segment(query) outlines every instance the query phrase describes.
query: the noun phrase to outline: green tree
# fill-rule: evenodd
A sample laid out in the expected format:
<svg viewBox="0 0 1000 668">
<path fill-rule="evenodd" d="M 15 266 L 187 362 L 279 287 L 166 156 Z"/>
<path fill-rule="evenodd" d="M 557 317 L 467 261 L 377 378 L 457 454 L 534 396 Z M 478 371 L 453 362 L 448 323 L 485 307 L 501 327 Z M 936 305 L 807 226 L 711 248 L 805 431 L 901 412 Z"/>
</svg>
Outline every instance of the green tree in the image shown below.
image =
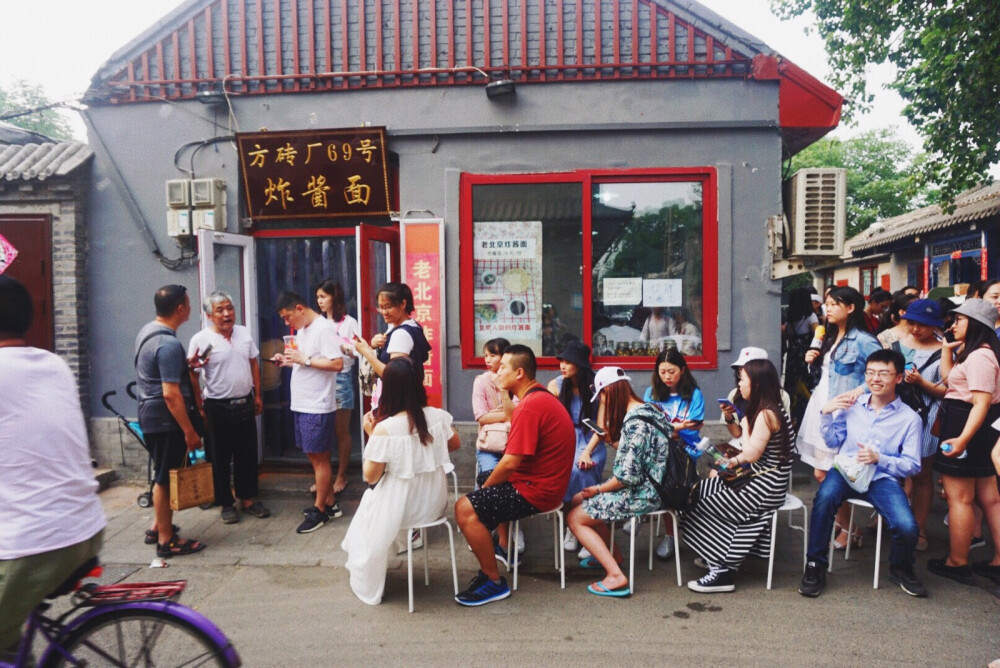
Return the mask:
<svg viewBox="0 0 1000 668">
<path fill-rule="evenodd" d="M 20 79 L 14 79 L 9 87 L 0 87 L 0 120 L 25 129 L 43 134 L 55 139 L 72 140 L 73 136 L 69 123 L 55 109 L 51 100 L 47 98 L 41 87 Z M 27 114 L 23 112 L 38 110 Z"/>
<path fill-rule="evenodd" d="M 893 128 L 869 131 L 847 140 L 825 138 L 811 145 L 792 158 L 788 167 L 790 173 L 808 167 L 839 167 L 847 169 L 847 237 L 855 236 L 876 221 L 900 215 L 924 204 L 927 198 L 927 190 L 916 175 L 922 156 L 915 157 L 906 142 L 900 139 Z"/>
<path fill-rule="evenodd" d="M 816 16 L 818 33 L 824 38 L 835 85 L 853 99 L 846 115 L 866 112 L 873 98 L 867 88 L 866 70 L 871 65 L 889 62 L 896 66 L 898 74 L 892 86 L 907 103 L 903 114 L 924 138 L 928 158 L 918 164 L 921 182 L 941 185 L 941 199 L 948 204 L 962 191 L 988 179 L 987 170 L 1000 159 L 1000 1 L 994 0 L 880 0 L 771 0 L 771 7 L 780 18 L 790 18 L 810 11 Z"/>
</svg>

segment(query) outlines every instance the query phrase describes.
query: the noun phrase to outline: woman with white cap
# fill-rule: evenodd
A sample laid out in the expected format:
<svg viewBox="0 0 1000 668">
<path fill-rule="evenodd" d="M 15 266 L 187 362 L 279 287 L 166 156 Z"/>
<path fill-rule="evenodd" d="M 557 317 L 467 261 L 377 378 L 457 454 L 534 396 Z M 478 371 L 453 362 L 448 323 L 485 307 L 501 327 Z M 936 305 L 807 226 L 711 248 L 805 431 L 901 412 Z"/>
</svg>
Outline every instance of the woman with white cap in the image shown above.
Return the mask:
<svg viewBox="0 0 1000 668">
<path fill-rule="evenodd" d="M 748 402 L 739 391 L 740 371 L 747 362 L 755 360 L 769 360 L 769 356 L 766 350 L 758 347 L 743 347 L 740 352 L 737 359 L 729 366 L 734 370 L 735 382 L 735 387 L 728 393 L 727 402 L 719 402 L 722 413 L 722 420 L 730 434 L 735 439 L 741 438 L 742 430 L 740 424 L 740 419 L 746 412 Z M 790 396 L 784 389 L 780 389 L 780 394 L 782 405 L 786 413 L 790 416 Z"/>
<path fill-rule="evenodd" d="M 954 311 L 955 323 L 952 329 L 956 341 L 942 343 L 942 374 L 948 386 L 940 422 L 941 447 L 935 456 L 934 469 L 941 474 L 949 506 L 949 530 L 950 548 L 948 557 L 928 560 L 927 567 L 930 572 L 969 585 L 974 584 L 973 573 L 1000 582 L 1000 498 L 990 454 L 999 432 L 992 426 L 1000 415 L 1000 342 L 994 329 L 997 311 L 991 303 L 976 298 L 968 299 Z M 974 533 L 973 500 L 982 508 L 992 535 L 995 552 L 992 560 L 969 565 L 968 556 Z"/>
<path fill-rule="evenodd" d="M 629 383 L 630 379 L 620 367 L 605 367 L 597 372 L 594 379 L 594 392 L 600 407 L 601 427 L 605 431 L 604 441 L 618 445 L 611 478 L 599 484 L 586 487 L 573 497 L 567 521 L 571 530 L 592 556 L 580 561 L 581 568 L 604 569 L 606 577 L 588 586 L 588 592 L 599 596 L 624 597 L 631 594 L 630 583 L 620 567 L 622 556 L 618 549 L 613 555 L 608 546 L 610 535 L 608 521 L 622 521 L 659 509 L 662 504 L 651 480 L 661 480 L 667 464 L 669 424 L 660 409 L 639 399 Z"/>
</svg>

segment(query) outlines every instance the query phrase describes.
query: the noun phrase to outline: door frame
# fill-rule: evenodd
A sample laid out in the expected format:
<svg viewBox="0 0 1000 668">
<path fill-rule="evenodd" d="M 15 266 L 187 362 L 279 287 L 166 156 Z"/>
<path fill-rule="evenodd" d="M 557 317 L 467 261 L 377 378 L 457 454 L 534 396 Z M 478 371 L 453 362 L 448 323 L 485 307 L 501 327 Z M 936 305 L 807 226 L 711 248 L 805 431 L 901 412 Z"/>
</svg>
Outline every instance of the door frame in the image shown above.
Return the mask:
<svg viewBox="0 0 1000 668">
<path fill-rule="evenodd" d="M 198 231 L 199 255 L 199 280 L 201 292 L 200 299 L 212 293 L 216 288 L 214 268 L 214 253 L 208 251 L 216 245 L 230 246 L 242 248 L 242 272 L 240 289 L 241 309 L 243 320 L 242 325 L 248 328 L 255 341 L 259 339 L 257 312 L 256 261 L 253 237 L 242 235 L 202 229 Z M 208 326 L 208 319 L 202 308 L 202 321 L 204 326 Z"/>
</svg>

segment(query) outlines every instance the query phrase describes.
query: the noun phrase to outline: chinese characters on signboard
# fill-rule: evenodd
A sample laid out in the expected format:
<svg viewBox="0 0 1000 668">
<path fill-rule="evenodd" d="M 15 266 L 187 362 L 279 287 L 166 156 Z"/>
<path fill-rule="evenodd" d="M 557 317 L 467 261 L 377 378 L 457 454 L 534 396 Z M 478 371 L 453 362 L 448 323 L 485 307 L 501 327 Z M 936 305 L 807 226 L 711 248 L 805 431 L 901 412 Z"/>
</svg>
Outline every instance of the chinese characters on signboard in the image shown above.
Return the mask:
<svg viewBox="0 0 1000 668">
<path fill-rule="evenodd" d="M 404 221 L 402 238 L 403 268 L 403 281 L 412 289 L 414 310 L 411 315 L 422 327 L 430 348 L 427 360 L 424 365 L 424 384 L 429 405 L 443 408 L 443 373 L 444 335 L 442 263 L 441 221 L 415 222 Z"/>
<path fill-rule="evenodd" d="M 255 221 L 284 218 L 332 217 L 388 215 L 390 208 L 384 128 L 369 128 L 282 132 L 240 133 L 236 135 L 249 216 Z"/>
<path fill-rule="evenodd" d="M 487 340 L 499 337 L 528 346 L 537 354 L 541 356 L 542 226 L 540 221 L 518 221 L 514 222 L 474 222 L 474 318 L 476 351 L 480 351 Z"/>
</svg>

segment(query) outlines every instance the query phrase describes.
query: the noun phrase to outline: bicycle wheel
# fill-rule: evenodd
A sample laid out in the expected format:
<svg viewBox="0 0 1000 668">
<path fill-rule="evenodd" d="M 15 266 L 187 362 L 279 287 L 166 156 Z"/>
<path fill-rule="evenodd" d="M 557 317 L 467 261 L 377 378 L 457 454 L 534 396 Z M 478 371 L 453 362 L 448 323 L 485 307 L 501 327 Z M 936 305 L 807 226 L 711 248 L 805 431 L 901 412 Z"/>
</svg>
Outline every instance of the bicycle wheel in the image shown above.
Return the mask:
<svg viewBox="0 0 1000 668">
<path fill-rule="evenodd" d="M 146 667 L 215 666 L 225 668 L 233 667 L 226 655 L 226 647 L 218 644 L 191 622 L 172 613 L 161 610 L 125 609 L 112 609 L 89 620 L 70 633 L 60 644 L 77 662 L 90 668 L 103 667 L 138 666 Z M 56 653 L 46 664 L 49 668 L 68 666 L 73 663 Z"/>
</svg>

